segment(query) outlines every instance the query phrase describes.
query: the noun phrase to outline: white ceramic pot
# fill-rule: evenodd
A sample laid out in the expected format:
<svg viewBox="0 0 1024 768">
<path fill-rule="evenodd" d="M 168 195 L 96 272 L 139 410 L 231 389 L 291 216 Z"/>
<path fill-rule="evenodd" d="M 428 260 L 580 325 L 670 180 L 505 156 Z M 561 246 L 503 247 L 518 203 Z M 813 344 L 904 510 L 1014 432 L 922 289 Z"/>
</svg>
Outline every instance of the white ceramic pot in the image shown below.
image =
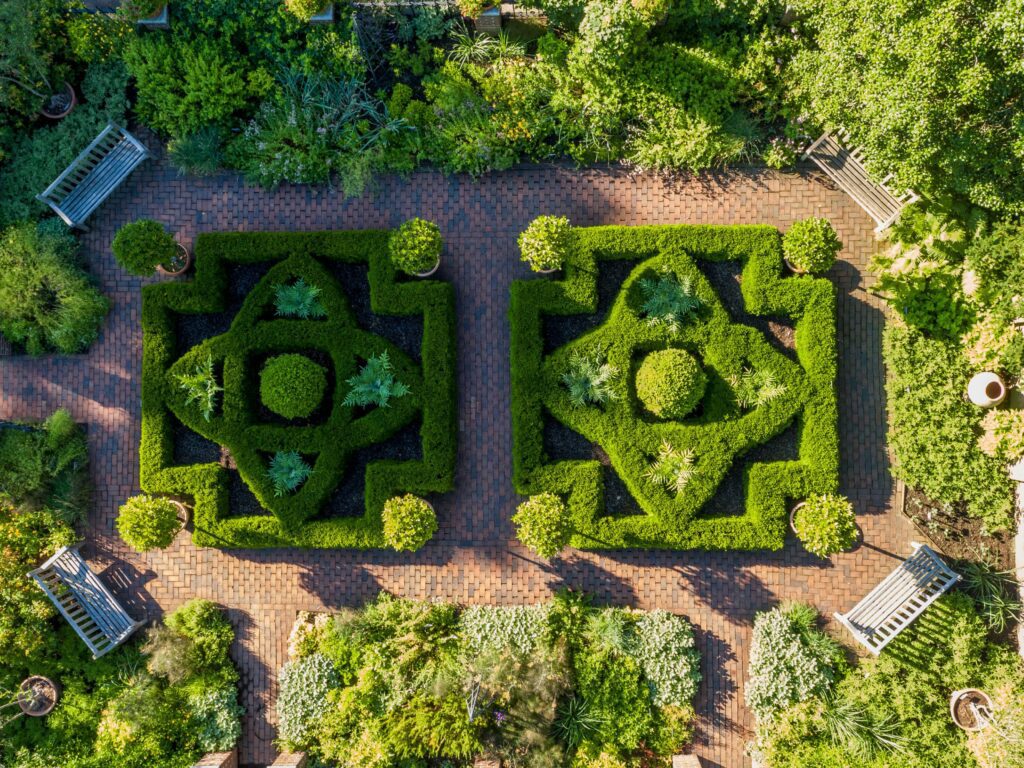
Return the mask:
<svg viewBox="0 0 1024 768">
<path fill-rule="evenodd" d="M 419 278 L 427 278 L 435 274 L 438 270 L 440 266 L 441 262 L 440 256 L 437 261 L 431 269 L 424 272 L 416 273 L 415 272 L 415 276 Z"/>
<path fill-rule="evenodd" d="M 972 403 L 983 408 L 991 408 L 1001 403 L 1007 395 L 1007 389 L 1005 384 L 997 374 L 992 372 L 981 372 L 972 377 L 968 385 L 968 397 Z"/>
<path fill-rule="evenodd" d="M 951 717 L 957 726 L 966 731 L 980 731 L 988 725 L 987 714 L 991 712 L 992 706 L 991 698 L 985 693 L 977 689 L 964 689 L 953 692 L 950 699 L 950 711 Z M 973 722 L 963 722 L 958 715 L 958 705 L 961 701 L 972 702 L 979 708 L 986 710 Z"/>
</svg>

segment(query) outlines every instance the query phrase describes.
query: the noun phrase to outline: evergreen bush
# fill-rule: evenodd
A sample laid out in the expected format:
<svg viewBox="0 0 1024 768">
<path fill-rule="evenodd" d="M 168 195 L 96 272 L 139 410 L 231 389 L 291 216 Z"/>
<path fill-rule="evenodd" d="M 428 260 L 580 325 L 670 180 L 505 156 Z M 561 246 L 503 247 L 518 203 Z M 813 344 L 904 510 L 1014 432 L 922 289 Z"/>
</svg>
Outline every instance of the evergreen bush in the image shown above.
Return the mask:
<svg viewBox="0 0 1024 768">
<path fill-rule="evenodd" d="M 785 234 L 783 238 L 783 248 L 786 260 L 798 271 L 821 275 L 831 269 L 842 246 L 834 229 L 829 221 L 823 218 L 808 218 L 794 223 Z"/>
<path fill-rule="evenodd" d="M 414 218 L 405 222 L 391 234 L 388 247 L 391 260 L 396 268 L 410 275 L 415 275 L 427 272 L 434 268 L 441 256 L 443 243 L 439 227 L 435 223 L 419 218 Z"/>
<path fill-rule="evenodd" d="M 858 533 L 853 505 L 844 497 L 831 494 L 823 494 L 810 496 L 794 514 L 794 527 L 799 538 L 807 550 L 820 557 L 826 557 L 849 548 L 857 541 Z"/>
<path fill-rule="evenodd" d="M 437 523 L 435 511 L 428 502 L 411 494 L 390 499 L 385 504 L 382 512 L 384 541 L 388 546 L 399 551 L 416 551 L 426 544 L 437 531 Z"/>
<path fill-rule="evenodd" d="M 685 350 L 675 348 L 650 352 L 642 362 L 636 374 L 636 384 L 637 396 L 649 412 L 663 419 L 679 420 L 690 414 L 704 396 L 707 379 L 697 360 Z"/>
<path fill-rule="evenodd" d="M 573 230 L 567 218 L 543 215 L 537 218 L 518 236 L 518 243 L 523 261 L 527 262 L 534 271 L 544 271 L 560 269 L 568 259 L 573 243 Z"/>
<path fill-rule="evenodd" d="M 287 419 L 305 418 L 315 411 L 322 401 L 327 387 L 327 377 L 324 368 L 302 354 L 285 354 L 269 358 L 265 363 L 260 373 L 260 400 L 271 411 Z"/>
<path fill-rule="evenodd" d="M 182 527 L 178 507 L 167 498 L 139 495 L 128 499 L 120 508 L 117 523 L 118 532 L 128 545 L 140 552 L 166 548 L 171 544 Z"/>
<path fill-rule="evenodd" d="M 520 505 L 512 519 L 517 527 L 517 535 L 521 542 L 542 557 L 553 557 L 561 552 L 568 544 L 571 533 L 567 507 L 562 499 L 551 493 L 543 493 L 531 497 Z"/>
<path fill-rule="evenodd" d="M 157 266 L 171 264 L 177 256 L 177 245 L 172 235 L 165 230 L 163 225 L 158 222 L 147 219 L 141 219 L 124 225 L 116 233 L 111 247 L 115 257 L 122 268 L 132 274 L 144 277 L 152 275 Z"/>
</svg>

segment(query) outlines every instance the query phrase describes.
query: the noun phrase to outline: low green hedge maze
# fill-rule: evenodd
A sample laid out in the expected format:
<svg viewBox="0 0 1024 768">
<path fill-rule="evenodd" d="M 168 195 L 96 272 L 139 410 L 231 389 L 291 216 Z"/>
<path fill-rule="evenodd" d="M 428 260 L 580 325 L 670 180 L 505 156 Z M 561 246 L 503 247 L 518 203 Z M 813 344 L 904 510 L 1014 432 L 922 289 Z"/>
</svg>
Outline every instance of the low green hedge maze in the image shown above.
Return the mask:
<svg viewBox="0 0 1024 768">
<path fill-rule="evenodd" d="M 144 336 L 142 393 L 141 486 L 146 492 L 187 495 L 194 499 L 195 544 L 224 548 L 280 547 L 341 547 L 366 548 L 383 547 L 381 512 L 385 500 L 399 493 L 444 493 L 452 488 L 456 453 L 454 295 L 451 284 L 435 281 L 398 282 L 387 255 L 387 231 L 307 233 L 221 233 L 200 235 L 195 245 L 197 269 L 194 281 L 151 285 L 143 289 L 142 321 Z M 334 377 L 333 400 L 324 421 L 299 426 L 261 422 L 259 415 L 259 375 L 255 360 L 266 353 L 312 350 L 330 359 Z M 343 291 L 321 261 L 367 262 L 371 309 L 381 315 L 423 315 L 422 368 L 387 340 L 359 329 Z M 348 458 L 359 449 L 384 440 L 415 420 L 421 414 L 422 460 L 370 462 L 365 475 L 365 515 L 314 519 L 343 476 Z M 229 264 L 277 262 L 247 297 L 229 332 L 205 341 L 176 358 L 175 313 L 215 313 L 225 311 Z M 175 466 L 172 414 L 190 429 L 230 449 L 240 474 L 269 515 L 231 515 L 227 472 L 217 463 Z M 341 404 L 348 389 L 344 382 L 356 372 L 359 360 L 387 351 L 398 378 L 410 386 L 412 392 L 382 408 L 355 410 Z M 297 277 L 321 288 L 325 320 L 274 319 L 273 315 L 274 284 Z M 213 418 L 206 422 L 196 405 L 189 405 L 174 376 L 206 360 L 211 355 L 224 391 Z M 295 449 L 313 465 L 313 474 L 293 495 L 277 496 L 265 472 L 270 454 Z"/>
<path fill-rule="evenodd" d="M 518 493 L 555 492 L 568 500 L 576 548 L 781 549 L 787 529 L 787 501 L 838 487 L 838 415 L 834 383 L 836 375 L 835 293 L 829 280 L 784 275 L 780 233 L 769 226 L 671 226 L 582 228 L 562 280 L 515 281 L 510 292 L 514 481 Z M 645 413 L 636 398 L 634 374 L 644 352 L 669 346 L 685 348 L 701 361 L 709 380 L 700 410 L 681 422 L 660 421 Z M 742 294 L 749 313 L 789 317 L 794 319 L 797 364 L 776 350 L 753 328 L 734 324 L 695 260 L 742 262 Z M 553 417 L 606 450 L 612 465 L 645 514 L 620 516 L 605 513 L 602 466 L 595 460 L 549 461 L 543 447 L 543 419 Z M 544 355 L 543 315 L 593 314 L 597 307 L 597 262 L 614 259 L 637 260 L 638 264 L 624 284 L 604 324 L 548 355 Z M 647 324 L 641 316 L 642 295 L 638 280 L 653 276 L 666 264 L 680 277 L 689 276 L 703 305 L 676 336 Z M 745 470 L 745 513 L 711 516 L 700 513 L 733 463 L 749 449 L 783 432 L 797 418 L 800 460 L 752 464 Z M 559 379 L 574 347 L 590 350 L 599 346 L 620 372 L 615 382 L 619 397 L 599 407 L 573 407 Z M 664 440 L 695 452 L 695 473 L 678 497 L 642 476 Z M 735 402 L 728 379 L 747 366 L 771 371 L 788 389 L 782 397 L 743 413 Z"/>
</svg>

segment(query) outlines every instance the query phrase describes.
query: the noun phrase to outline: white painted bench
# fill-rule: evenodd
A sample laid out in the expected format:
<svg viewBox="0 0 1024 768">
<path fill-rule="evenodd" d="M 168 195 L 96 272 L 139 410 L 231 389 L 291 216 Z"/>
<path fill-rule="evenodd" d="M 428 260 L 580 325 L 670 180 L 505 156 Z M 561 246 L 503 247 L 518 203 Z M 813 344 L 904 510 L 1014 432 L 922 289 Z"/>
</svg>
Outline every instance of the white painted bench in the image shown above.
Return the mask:
<svg viewBox="0 0 1024 768">
<path fill-rule="evenodd" d="M 826 132 L 808 147 L 802 159 L 810 159 L 863 209 L 870 215 L 877 225 L 875 231 L 882 232 L 895 222 L 904 207 L 920 199 L 911 189 L 897 195 L 885 185 L 892 179 L 892 173 L 879 183 L 874 183 L 863 164 L 864 153 L 862 148 L 849 149 L 843 144 L 851 139 L 843 128 L 833 133 Z"/>
<path fill-rule="evenodd" d="M 75 546 L 62 548 L 38 568 L 28 574 L 42 589 L 92 652 L 95 659 L 115 649 L 145 623 L 133 620 L 95 573 L 91 570 Z"/>
<path fill-rule="evenodd" d="M 845 614 L 835 613 L 835 618 L 849 630 L 859 642 L 876 655 L 940 596 L 960 580 L 960 576 L 950 569 L 940 557 L 927 545 L 913 543 L 914 553 Z"/>
<path fill-rule="evenodd" d="M 132 135 L 114 123 L 110 123 L 99 135 L 37 199 L 49 205 L 68 226 L 84 229 L 83 223 L 142 162 L 152 156 L 148 149 Z"/>
</svg>

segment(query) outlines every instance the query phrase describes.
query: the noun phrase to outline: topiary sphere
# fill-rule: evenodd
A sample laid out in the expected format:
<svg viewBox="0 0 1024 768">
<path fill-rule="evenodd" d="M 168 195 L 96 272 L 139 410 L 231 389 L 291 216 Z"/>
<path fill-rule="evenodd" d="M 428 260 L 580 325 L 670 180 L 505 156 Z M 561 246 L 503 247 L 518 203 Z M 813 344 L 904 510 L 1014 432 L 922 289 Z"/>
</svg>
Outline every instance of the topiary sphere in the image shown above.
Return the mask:
<svg viewBox="0 0 1024 768">
<path fill-rule="evenodd" d="M 382 511 L 383 532 L 385 541 L 388 546 L 399 551 L 416 551 L 426 544 L 436 532 L 438 527 L 434 509 L 426 500 L 410 494 L 399 497 L 393 497 L 386 502 Z"/>
<path fill-rule="evenodd" d="M 152 275 L 158 265 L 171 264 L 177 256 L 178 248 L 173 236 L 165 230 L 164 226 L 158 222 L 147 219 L 141 219 L 124 225 L 116 233 L 111 247 L 117 261 L 124 269 L 132 274 L 145 277 Z"/>
<path fill-rule="evenodd" d="M 665 419 L 681 419 L 690 413 L 700 401 L 705 391 L 706 377 L 697 360 L 686 351 L 679 349 L 669 349 L 653 352 L 644 359 L 636 375 L 637 397 L 652 414 Z"/>
<path fill-rule="evenodd" d="M 831 269 L 841 248 L 842 244 L 830 222 L 823 218 L 810 218 L 795 222 L 786 233 L 783 238 L 784 257 L 797 271 L 821 274 Z"/>
<path fill-rule="evenodd" d="M 327 386 L 327 378 L 324 368 L 303 355 L 297 354 L 285 354 L 268 359 L 261 370 L 260 377 L 260 401 L 271 411 L 285 418 L 291 419 L 307 417 L 316 409 L 322 400 Z"/>
</svg>

